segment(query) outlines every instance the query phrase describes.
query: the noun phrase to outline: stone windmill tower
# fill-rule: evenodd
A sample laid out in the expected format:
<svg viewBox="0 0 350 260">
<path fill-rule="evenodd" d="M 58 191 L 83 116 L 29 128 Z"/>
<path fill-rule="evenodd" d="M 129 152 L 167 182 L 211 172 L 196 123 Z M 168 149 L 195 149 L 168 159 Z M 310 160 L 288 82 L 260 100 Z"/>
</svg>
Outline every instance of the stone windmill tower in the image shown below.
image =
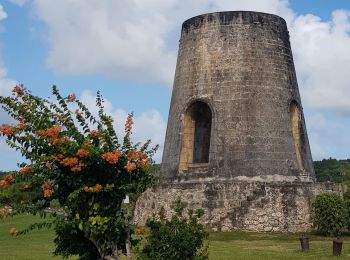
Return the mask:
<svg viewBox="0 0 350 260">
<path fill-rule="evenodd" d="M 161 171 L 162 182 L 155 190 L 145 193 L 138 203 L 136 214 L 140 220 L 161 205 L 171 208 L 171 201 L 178 197 L 184 201 L 188 207 L 203 208 L 206 213 L 204 221 L 210 228 L 227 230 L 242 229 L 262 231 L 302 231 L 309 228 L 309 208 L 312 195 L 325 189 L 314 183 L 314 172 L 312 160 L 301 103 L 286 22 L 281 17 L 264 13 L 241 11 L 203 14 L 183 22 L 163 156 Z"/>
</svg>

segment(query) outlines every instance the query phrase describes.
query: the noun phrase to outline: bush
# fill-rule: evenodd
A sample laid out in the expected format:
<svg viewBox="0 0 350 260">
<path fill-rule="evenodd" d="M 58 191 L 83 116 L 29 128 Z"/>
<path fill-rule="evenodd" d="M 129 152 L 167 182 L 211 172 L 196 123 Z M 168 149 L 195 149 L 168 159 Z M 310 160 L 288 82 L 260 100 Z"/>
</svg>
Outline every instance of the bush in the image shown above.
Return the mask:
<svg viewBox="0 0 350 260">
<path fill-rule="evenodd" d="M 15 120 L 16 124 L 0 126 L 0 136 L 3 136 L 10 147 L 21 152 L 27 163 L 22 163 L 20 171 L 3 175 L 0 181 L 0 204 L 12 206 L 14 212 L 38 214 L 44 217 L 49 214 L 53 216 L 50 221 L 32 225 L 27 229 L 20 231 L 13 227 L 10 232 L 15 236 L 24 234 L 31 229 L 54 226 L 56 233 L 56 253 L 65 256 L 77 254 L 83 259 L 117 259 L 125 250 L 130 257 L 134 226 L 132 222 L 134 206 L 139 195 L 154 184 L 156 178 L 148 169 L 153 163 L 152 157 L 158 147 L 150 148 L 150 140 L 143 144 L 133 144 L 131 139 L 133 122 L 133 114 L 128 115 L 121 142 L 115 130 L 112 117 L 105 113 L 102 96 L 98 92 L 96 100 L 97 115 L 93 114 L 74 94 L 63 97 L 54 85 L 52 89 L 53 99 L 44 99 L 33 95 L 21 84 L 12 89 L 12 96 L 0 97 L 0 105 Z M 60 212 L 52 211 L 52 202 L 61 205 Z M 127 195 L 131 203 L 126 205 L 122 202 Z"/>
<path fill-rule="evenodd" d="M 208 259 L 207 246 L 204 245 L 204 239 L 206 239 L 208 235 L 202 224 L 197 222 L 204 213 L 203 209 L 192 210 L 188 210 L 188 216 L 183 216 L 183 207 L 180 201 L 176 201 L 175 215 L 169 220 L 165 219 L 164 208 L 160 209 L 158 220 L 155 215 L 152 219 L 149 219 L 146 225 L 150 230 L 150 234 L 147 238 L 147 241 L 139 256 L 139 259 L 159 260 L 164 259 L 171 260 L 198 259 Z"/>
<path fill-rule="evenodd" d="M 341 197 L 337 194 L 333 193 L 325 193 L 323 194 L 317 195 L 315 200 L 312 205 L 312 211 L 313 221 L 314 227 L 316 227 L 318 231 L 327 235 L 338 235 L 347 223 L 347 211 L 345 203 Z"/>
<path fill-rule="evenodd" d="M 343 197 L 345 204 L 347 212 L 347 230 L 350 231 L 350 192 L 349 187 L 348 189 L 343 195 Z"/>
</svg>

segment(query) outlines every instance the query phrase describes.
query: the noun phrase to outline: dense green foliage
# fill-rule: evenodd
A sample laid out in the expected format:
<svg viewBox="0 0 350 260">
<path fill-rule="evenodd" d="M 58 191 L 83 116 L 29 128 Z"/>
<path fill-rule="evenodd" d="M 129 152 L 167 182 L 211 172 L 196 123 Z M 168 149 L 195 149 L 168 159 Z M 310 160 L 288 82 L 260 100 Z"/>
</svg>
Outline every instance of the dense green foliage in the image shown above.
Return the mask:
<svg viewBox="0 0 350 260">
<path fill-rule="evenodd" d="M 176 212 L 169 221 L 165 216 L 164 208 L 161 209 L 158 217 L 154 217 L 147 222 L 147 226 L 150 230 L 150 234 L 147 238 L 146 243 L 140 255 L 140 259 L 157 260 L 161 260 L 165 259 L 172 260 L 181 260 L 186 259 L 190 260 L 197 259 L 208 259 L 207 247 L 203 244 L 208 235 L 202 224 L 197 222 L 204 213 L 204 211 L 199 209 L 195 210 L 188 210 L 188 216 L 183 216 L 183 208 L 181 202 L 177 200 L 175 211 Z"/>
<path fill-rule="evenodd" d="M 344 182 L 346 182 L 350 180 L 350 159 L 346 160 L 339 160 L 330 158 L 328 159 L 324 159 L 320 161 L 315 161 L 314 164 L 315 172 L 317 181 L 321 182 L 325 182 L 327 181 L 339 183 Z"/>
<path fill-rule="evenodd" d="M 55 230 L 56 235 L 54 241 L 56 248 L 54 254 L 57 255 L 61 255 L 66 258 L 72 255 L 78 255 L 80 260 L 84 260 L 99 259 L 99 253 L 94 244 L 85 237 L 83 232 L 73 225 L 75 224 L 70 222 L 66 223 L 63 221 L 56 223 Z"/>
<path fill-rule="evenodd" d="M 327 235 L 339 235 L 346 225 L 348 221 L 347 216 L 347 211 L 346 206 L 344 201 L 338 194 L 332 193 L 322 193 L 324 194 L 317 195 L 312 205 L 312 216 L 314 225 L 317 230 Z"/>
</svg>

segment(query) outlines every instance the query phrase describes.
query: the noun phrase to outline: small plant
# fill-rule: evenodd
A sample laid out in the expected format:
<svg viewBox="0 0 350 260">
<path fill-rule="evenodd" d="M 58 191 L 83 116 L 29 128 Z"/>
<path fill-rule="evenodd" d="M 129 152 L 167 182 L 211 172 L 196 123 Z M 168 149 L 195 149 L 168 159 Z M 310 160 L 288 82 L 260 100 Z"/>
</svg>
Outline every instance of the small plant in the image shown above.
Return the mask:
<svg viewBox="0 0 350 260">
<path fill-rule="evenodd" d="M 165 218 L 165 211 L 163 207 L 159 211 L 158 216 L 153 216 L 153 218 L 148 220 L 146 226 L 151 230 L 144 247 L 139 255 L 139 259 L 158 260 L 164 259 L 171 260 L 190 260 L 194 259 L 201 260 L 208 259 L 207 246 L 204 245 L 204 240 L 209 236 L 202 224 L 198 222 L 205 212 L 201 209 L 193 210 L 188 210 L 187 216 L 183 216 L 183 205 L 179 199 L 176 203 L 175 213 L 170 220 Z"/>
<path fill-rule="evenodd" d="M 333 193 L 322 193 L 324 194 L 317 195 L 315 200 L 312 205 L 312 211 L 313 221 L 314 227 L 316 227 L 318 231 L 327 235 L 339 235 L 347 223 L 347 212 L 345 203 L 341 197 L 337 194 Z"/>
</svg>

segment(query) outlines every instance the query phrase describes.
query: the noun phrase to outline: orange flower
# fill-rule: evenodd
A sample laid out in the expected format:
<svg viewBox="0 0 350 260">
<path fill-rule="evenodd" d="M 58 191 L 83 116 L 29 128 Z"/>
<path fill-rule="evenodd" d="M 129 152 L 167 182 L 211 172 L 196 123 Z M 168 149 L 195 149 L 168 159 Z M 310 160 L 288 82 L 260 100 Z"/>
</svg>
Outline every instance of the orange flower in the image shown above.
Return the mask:
<svg viewBox="0 0 350 260">
<path fill-rule="evenodd" d="M 54 161 L 58 161 L 59 162 L 63 159 L 63 155 L 61 154 L 59 154 L 55 156 L 52 156 L 52 158 Z"/>
<path fill-rule="evenodd" d="M 128 159 L 129 161 L 138 159 L 138 153 L 134 150 L 130 150 L 128 153 Z"/>
<path fill-rule="evenodd" d="M 150 163 L 148 159 L 142 159 L 138 161 L 137 162 L 137 166 L 143 169 L 147 169 L 145 168 L 149 167 Z"/>
<path fill-rule="evenodd" d="M 2 179 L 1 181 L 0 179 L 0 189 L 5 187 L 9 185 L 8 184 L 6 181 Z"/>
<path fill-rule="evenodd" d="M 36 134 L 40 136 L 40 139 L 47 139 L 51 142 L 55 144 L 57 144 L 59 141 L 58 135 L 59 135 L 62 129 L 62 127 L 58 125 L 56 125 L 52 127 L 44 130 L 38 130 L 37 129 Z"/>
<path fill-rule="evenodd" d="M 73 157 L 67 157 L 69 158 L 65 158 L 61 160 L 61 164 L 65 166 L 72 167 L 78 164 L 79 162 L 79 160 L 77 158 Z"/>
<path fill-rule="evenodd" d="M 16 85 L 12 90 L 12 92 L 14 95 L 17 94 L 17 96 L 23 96 L 25 91 L 24 85 L 22 84 L 18 84 L 20 85 Z"/>
<path fill-rule="evenodd" d="M 56 138 L 55 137 L 50 140 L 52 143 L 52 144 L 56 145 L 57 144 L 61 144 L 65 143 L 69 141 L 69 138 L 68 137 Z"/>
<path fill-rule="evenodd" d="M 47 198 L 51 197 L 54 191 L 53 190 L 52 186 L 46 182 L 41 186 L 41 187 L 43 191 L 43 195 L 46 199 Z"/>
<path fill-rule="evenodd" d="M 133 123 L 133 114 L 131 113 L 129 113 L 125 124 L 125 133 L 130 134 L 132 129 Z"/>
<path fill-rule="evenodd" d="M 100 192 L 102 189 L 102 185 L 98 184 L 96 184 L 95 187 L 95 192 Z"/>
<path fill-rule="evenodd" d="M 136 234 L 141 235 L 143 235 L 145 232 L 145 228 L 141 226 L 139 226 L 138 228 L 137 226 L 136 233 Z"/>
<path fill-rule="evenodd" d="M 96 137 L 97 137 L 101 134 L 97 131 L 95 130 L 92 130 L 89 134 L 89 135 L 91 138 Z"/>
<path fill-rule="evenodd" d="M 79 149 L 76 153 L 77 156 L 82 158 L 88 156 L 89 152 L 83 149 Z"/>
<path fill-rule="evenodd" d="M 79 162 L 80 163 L 76 165 L 72 167 L 71 166 L 71 171 L 74 172 L 78 172 L 82 170 L 82 169 L 85 165 L 83 163 Z"/>
<path fill-rule="evenodd" d="M 112 152 L 108 152 L 102 155 L 102 158 L 108 162 L 108 163 L 112 164 L 116 164 L 118 161 L 121 155 L 121 151 L 117 150 L 116 150 Z"/>
<path fill-rule="evenodd" d="M 68 97 L 67 103 L 74 102 L 76 98 L 76 95 L 74 94 L 72 94 L 69 96 Z"/>
<path fill-rule="evenodd" d="M 14 182 L 14 178 L 13 175 L 9 174 L 9 175 L 2 176 L 4 177 L 0 180 L 0 188 L 4 188 L 9 186 L 10 184 Z"/>
<path fill-rule="evenodd" d="M 92 192 L 97 193 L 101 191 L 103 187 L 103 186 L 99 184 L 95 184 L 97 185 L 91 187 L 85 186 L 82 188 L 85 192 L 89 193 Z"/>
<path fill-rule="evenodd" d="M 91 147 L 91 145 L 88 141 L 84 141 L 82 145 L 82 148 L 87 148 Z"/>
<path fill-rule="evenodd" d="M 0 126 L 0 133 L 4 134 L 2 135 L 6 135 L 8 136 L 14 134 L 14 133 L 16 129 L 16 127 L 7 125 L 2 125 L 4 126 Z"/>
<path fill-rule="evenodd" d="M 68 157 L 61 160 L 60 161 L 61 164 L 63 165 L 71 168 L 71 171 L 76 172 L 81 171 L 82 169 L 85 165 L 81 162 L 79 162 L 78 158 L 74 157 Z"/>
<path fill-rule="evenodd" d="M 8 174 L 10 175 L 6 175 L 2 178 L 8 183 L 13 183 L 14 182 L 14 178 L 12 174 Z"/>
<path fill-rule="evenodd" d="M 43 191 L 43 193 L 44 197 L 47 198 L 51 197 L 53 193 L 53 190 L 47 190 L 49 189 Z"/>
<path fill-rule="evenodd" d="M 140 160 L 146 158 L 146 154 L 145 154 L 141 151 L 130 150 L 128 154 L 128 159 L 129 161 L 136 160 Z"/>
<path fill-rule="evenodd" d="M 125 168 L 129 174 L 130 173 L 133 172 L 137 167 L 135 163 L 129 162 L 128 162 L 126 166 L 125 167 Z"/>
<path fill-rule="evenodd" d="M 17 236 L 19 232 L 18 231 L 15 227 L 12 227 L 10 230 L 10 234 L 13 236 Z"/>
<path fill-rule="evenodd" d="M 32 168 L 31 166 L 26 166 L 20 170 L 19 171 L 20 174 L 24 175 L 28 173 Z"/>
</svg>

